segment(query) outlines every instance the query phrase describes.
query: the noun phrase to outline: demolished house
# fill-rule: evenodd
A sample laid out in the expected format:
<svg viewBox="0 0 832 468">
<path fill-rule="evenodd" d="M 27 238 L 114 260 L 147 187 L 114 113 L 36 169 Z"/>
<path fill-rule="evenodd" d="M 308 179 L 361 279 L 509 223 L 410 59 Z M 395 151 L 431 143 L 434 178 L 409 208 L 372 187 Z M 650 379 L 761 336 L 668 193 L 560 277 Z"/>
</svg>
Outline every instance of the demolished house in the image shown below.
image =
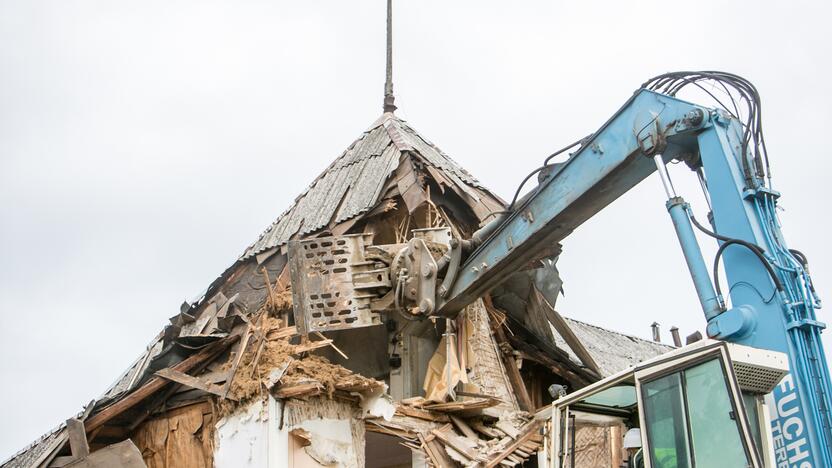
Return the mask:
<svg viewBox="0 0 832 468">
<path fill-rule="evenodd" d="M 450 239 L 466 239 L 506 207 L 503 201 L 394 113 L 390 81 L 383 115 L 339 156 L 251 246 L 193 303 L 185 303 L 144 352 L 104 394 L 72 418 L 5 462 L 2 467 L 145 466 L 152 468 L 193 467 L 285 467 L 536 466 L 537 453 L 545 447 L 544 424 L 533 415 L 552 401 L 551 386 L 572 391 L 671 348 L 562 317 L 553 307 L 562 285 L 555 265 L 559 246 L 464 309 L 455 319 L 415 320 L 402 314 L 381 312 L 368 305 L 367 295 L 399 298 L 393 282 L 373 272 L 378 266 L 396 262 L 381 246 L 405 243 L 414 238 L 424 239 L 438 259 L 448 250 Z M 597 466 L 617 466 L 622 455 L 620 427 L 602 427 L 577 433 L 585 453 L 599 458 Z M 315 261 L 320 275 L 365 275 L 364 289 L 316 289 L 292 284 L 305 260 Z M 378 246 L 373 256 L 356 258 L 358 246 L 368 253 Z"/>
</svg>

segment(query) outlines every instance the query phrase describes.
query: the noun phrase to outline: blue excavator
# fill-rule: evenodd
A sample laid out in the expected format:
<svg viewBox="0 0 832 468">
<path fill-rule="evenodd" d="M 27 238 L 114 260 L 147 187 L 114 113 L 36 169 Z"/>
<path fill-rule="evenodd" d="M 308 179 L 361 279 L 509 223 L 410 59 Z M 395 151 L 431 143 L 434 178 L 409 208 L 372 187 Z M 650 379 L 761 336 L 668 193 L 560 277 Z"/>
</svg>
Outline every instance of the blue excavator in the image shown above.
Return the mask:
<svg viewBox="0 0 832 468">
<path fill-rule="evenodd" d="M 451 317 L 564 240 L 577 227 L 654 172 L 658 172 L 666 194 L 666 205 L 704 315 L 708 338 L 560 398 L 551 413 L 549 457 L 550 466 L 576 466 L 567 435 L 577 413 L 615 417 L 641 429 L 641 463 L 646 467 L 729 466 L 832 467 L 832 423 L 829 370 L 820 337 L 825 326 L 815 316 L 822 303 L 813 286 L 806 255 L 787 246 L 776 214 L 779 193 L 773 189 L 763 131 L 759 92 L 748 80 L 728 72 L 671 72 L 646 81 L 612 117 L 592 134 L 550 156 L 526 180 L 536 176 L 539 184 L 521 199 L 516 195 L 508 207 L 469 239 L 448 239 L 448 251 L 437 260 L 420 234 L 394 250 L 396 256 L 383 275 L 391 284 L 384 298 L 372 298 L 370 308 L 395 309 L 412 319 Z M 671 162 L 685 163 L 700 181 L 709 210 L 707 220 L 697 221 L 689 204 L 677 194 L 665 165 Z M 349 280 L 360 298 L 370 298 L 373 284 L 362 277 L 382 278 L 377 268 L 364 275 L 358 261 Z M 294 284 L 301 285 L 311 277 L 303 272 L 301 241 L 289 245 Z M 715 102 L 710 108 L 676 98 L 679 91 L 694 89 L 709 96 Z M 704 258 L 694 230 L 700 231 L 719 246 L 710 266 Z M 343 249 L 346 241 L 334 237 L 333 246 Z M 296 296 L 296 307 L 304 308 L 302 295 Z M 728 289 L 722 290 L 720 276 L 724 273 Z"/>
</svg>

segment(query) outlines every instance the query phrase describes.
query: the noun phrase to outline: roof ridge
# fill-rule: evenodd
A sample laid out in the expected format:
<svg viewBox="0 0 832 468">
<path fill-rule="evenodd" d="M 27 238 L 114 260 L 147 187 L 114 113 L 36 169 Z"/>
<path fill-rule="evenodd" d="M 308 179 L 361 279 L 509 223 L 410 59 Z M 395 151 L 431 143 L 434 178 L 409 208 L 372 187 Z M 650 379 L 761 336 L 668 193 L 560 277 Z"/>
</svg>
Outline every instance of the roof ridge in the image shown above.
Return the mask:
<svg viewBox="0 0 832 468">
<path fill-rule="evenodd" d="M 574 322 L 601 330 L 607 333 L 611 333 L 622 336 L 642 342 L 665 347 L 672 348 L 672 346 L 659 342 L 653 341 L 636 336 L 614 330 L 608 329 L 603 327 L 579 320 L 566 316 L 563 317 L 570 321 Z"/>
</svg>

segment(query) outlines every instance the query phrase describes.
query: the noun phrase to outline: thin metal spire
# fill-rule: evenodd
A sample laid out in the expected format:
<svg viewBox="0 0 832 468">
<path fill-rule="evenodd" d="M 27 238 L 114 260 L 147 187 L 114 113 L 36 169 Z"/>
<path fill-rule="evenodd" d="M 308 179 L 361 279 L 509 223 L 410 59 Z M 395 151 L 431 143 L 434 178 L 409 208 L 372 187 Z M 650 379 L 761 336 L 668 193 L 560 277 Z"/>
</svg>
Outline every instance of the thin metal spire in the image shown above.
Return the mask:
<svg viewBox="0 0 832 468">
<path fill-rule="evenodd" d="M 394 103 L 392 75 L 392 0 L 387 0 L 387 27 L 386 50 L 386 76 L 383 108 L 385 113 L 393 113 L 397 108 Z"/>
</svg>

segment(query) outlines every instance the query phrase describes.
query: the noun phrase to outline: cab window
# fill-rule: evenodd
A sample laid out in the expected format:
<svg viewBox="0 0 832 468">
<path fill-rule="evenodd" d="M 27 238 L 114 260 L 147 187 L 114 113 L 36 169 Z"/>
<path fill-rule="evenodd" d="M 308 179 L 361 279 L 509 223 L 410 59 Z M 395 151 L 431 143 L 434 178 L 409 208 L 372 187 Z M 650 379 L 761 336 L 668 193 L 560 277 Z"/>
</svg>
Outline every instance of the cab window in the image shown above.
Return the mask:
<svg viewBox="0 0 832 468">
<path fill-rule="evenodd" d="M 721 362 L 716 358 L 698 365 L 642 383 L 642 393 L 651 465 L 658 468 L 678 468 L 744 467 L 749 465 L 748 454 L 742 440 L 735 410 L 731 400 Z"/>
</svg>

